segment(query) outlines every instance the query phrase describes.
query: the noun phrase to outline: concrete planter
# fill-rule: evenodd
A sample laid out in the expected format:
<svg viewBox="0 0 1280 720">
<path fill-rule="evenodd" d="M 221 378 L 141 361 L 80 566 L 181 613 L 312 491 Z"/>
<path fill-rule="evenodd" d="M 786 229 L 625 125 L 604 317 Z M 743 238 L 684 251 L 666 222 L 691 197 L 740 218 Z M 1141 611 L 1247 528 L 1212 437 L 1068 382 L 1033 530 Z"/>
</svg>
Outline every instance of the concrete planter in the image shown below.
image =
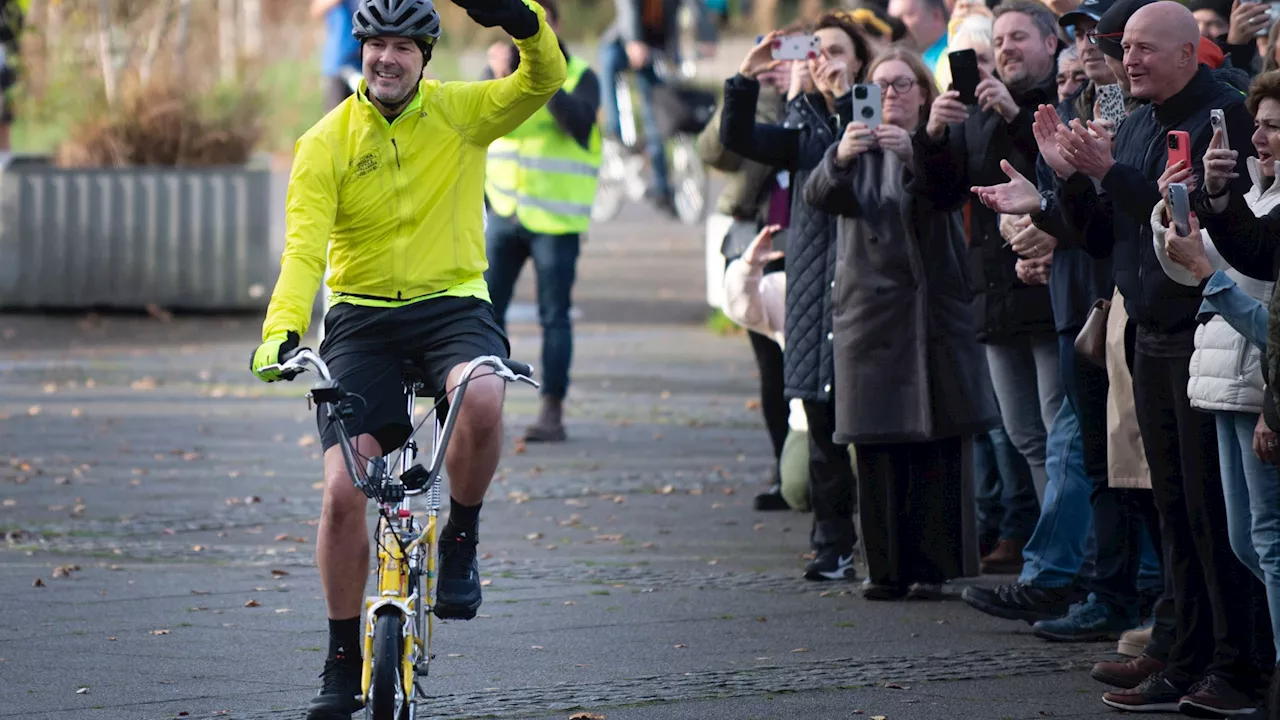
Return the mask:
<svg viewBox="0 0 1280 720">
<path fill-rule="evenodd" d="M 165 308 L 213 311 L 265 309 L 278 272 L 283 240 L 284 177 L 264 167 L 197 168 L 59 169 L 45 158 L 16 158 L 0 165 L 0 307 L 13 309 L 142 308 L 151 303 Z"/>
</svg>

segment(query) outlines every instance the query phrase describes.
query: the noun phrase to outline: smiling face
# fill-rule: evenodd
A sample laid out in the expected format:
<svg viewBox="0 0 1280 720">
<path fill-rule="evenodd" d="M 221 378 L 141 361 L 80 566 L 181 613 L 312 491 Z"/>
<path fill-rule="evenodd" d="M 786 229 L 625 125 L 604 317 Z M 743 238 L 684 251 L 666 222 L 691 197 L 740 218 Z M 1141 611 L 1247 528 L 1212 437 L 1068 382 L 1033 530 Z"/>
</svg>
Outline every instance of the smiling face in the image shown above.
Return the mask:
<svg viewBox="0 0 1280 720">
<path fill-rule="evenodd" d="M 995 59 L 1000 78 L 1012 91 L 1033 87 L 1052 72 L 1057 41 L 1056 36 L 1043 36 L 1031 17 L 1021 12 L 1006 12 L 996 19 L 993 28 Z"/>
<path fill-rule="evenodd" d="M 1264 175 L 1271 177 L 1275 175 L 1275 168 L 1276 158 L 1280 156 L 1280 101 L 1270 98 L 1265 98 L 1259 105 L 1255 118 L 1256 128 L 1251 139 L 1258 154 L 1258 159 Z"/>
<path fill-rule="evenodd" d="M 1139 9 L 1127 22 L 1122 42 L 1125 69 L 1133 96 L 1162 103 L 1181 91 L 1194 75 L 1198 66 L 1197 49 L 1200 38 L 1198 27 L 1190 13 L 1186 8 L 1171 2 L 1159 2 Z"/>
<path fill-rule="evenodd" d="M 412 99 L 425 66 L 423 52 L 412 39 L 400 37 L 374 37 L 365 41 L 362 48 L 363 75 L 368 86 L 370 97 L 386 110 L 397 111 Z"/>
<path fill-rule="evenodd" d="M 1099 85 L 1113 84 L 1116 80 L 1105 60 L 1105 55 L 1097 45 L 1088 40 L 1087 33 L 1091 32 L 1096 28 L 1097 22 L 1090 19 L 1083 18 L 1074 24 L 1074 43 L 1083 71 L 1090 80 Z"/>
</svg>

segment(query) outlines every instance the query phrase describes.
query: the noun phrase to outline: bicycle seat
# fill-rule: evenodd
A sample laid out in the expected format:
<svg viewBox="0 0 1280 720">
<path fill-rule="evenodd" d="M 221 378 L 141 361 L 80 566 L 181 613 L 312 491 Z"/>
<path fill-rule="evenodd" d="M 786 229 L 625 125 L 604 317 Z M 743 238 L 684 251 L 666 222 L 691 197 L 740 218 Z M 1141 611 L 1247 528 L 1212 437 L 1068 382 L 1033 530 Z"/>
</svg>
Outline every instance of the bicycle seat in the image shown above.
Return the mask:
<svg viewBox="0 0 1280 720">
<path fill-rule="evenodd" d="M 435 398 L 437 394 L 436 389 L 430 387 L 430 374 L 422 358 L 416 359 L 406 359 L 401 361 L 401 376 L 406 385 L 412 385 L 418 387 L 414 396 L 424 398 Z"/>
</svg>

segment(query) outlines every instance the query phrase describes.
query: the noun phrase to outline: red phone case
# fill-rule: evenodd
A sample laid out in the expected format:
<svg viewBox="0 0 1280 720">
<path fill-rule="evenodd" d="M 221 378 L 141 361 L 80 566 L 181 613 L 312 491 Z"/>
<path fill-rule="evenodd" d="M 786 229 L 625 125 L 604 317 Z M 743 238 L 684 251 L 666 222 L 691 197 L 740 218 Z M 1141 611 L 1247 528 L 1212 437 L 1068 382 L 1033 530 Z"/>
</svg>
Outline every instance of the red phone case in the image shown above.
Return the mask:
<svg viewBox="0 0 1280 720">
<path fill-rule="evenodd" d="M 1187 165 L 1183 166 L 1189 169 L 1192 165 L 1191 156 L 1191 143 L 1189 133 L 1185 131 L 1169 131 L 1166 142 L 1168 154 L 1166 167 L 1170 167 L 1180 161 L 1185 161 Z M 1177 147 L 1167 146 L 1176 138 Z"/>
</svg>

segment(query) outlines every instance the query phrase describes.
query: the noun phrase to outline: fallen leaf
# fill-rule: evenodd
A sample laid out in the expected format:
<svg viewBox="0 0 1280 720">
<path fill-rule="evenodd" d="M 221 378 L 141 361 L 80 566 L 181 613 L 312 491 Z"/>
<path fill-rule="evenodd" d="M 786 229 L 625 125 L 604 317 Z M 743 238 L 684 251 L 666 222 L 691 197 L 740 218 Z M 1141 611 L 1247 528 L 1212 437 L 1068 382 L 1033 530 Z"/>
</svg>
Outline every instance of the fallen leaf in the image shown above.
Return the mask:
<svg viewBox="0 0 1280 720">
<path fill-rule="evenodd" d="M 809 652 L 809 648 L 796 648 L 789 651 L 792 653 L 805 653 Z"/>
<path fill-rule="evenodd" d="M 46 587 L 46 585 L 41 578 L 36 578 L 32 584 L 32 587 L 37 588 L 41 588 Z"/>
<path fill-rule="evenodd" d="M 492 579 L 485 579 L 480 582 L 482 587 L 488 587 L 488 586 L 492 585 Z"/>
<path fill-rule="evenodd" d="M 622 540 L 624 536 L 621 534 L 604 534 L 600 535 L 595 535 L 595 540 L 603 542 L 618 542 Z"/>
<path fill-rule="evenodd" d="M 256 600 L 251 599 L 246 602 L 244 606 L 252 608 L 255 607 L 260 607 L 261 604 Z"/>
<path fill-rule="evenodd" d="M 901 690 L 910 689 L 909 686 L 905 686 L 898 683 L 888 682 L 882 686 L 888 689 L 899 689 Z"/>
<path fill-rule="evenodd" d="M 185 452 L 182 457 L 184 461 L 191 462 L 200 459 L 201 457 L 200 453 L 192 451 L 193 452 Z"/>
<path fill-rule="evenodd" d="M 79 565 L 63 565 L 55 568 L 53 572 L 53 577 L 70 577 L 71 573 L 81 569 Z"/>
<path fill-rule="evenodd" d="M 314 437 L 310 435 L 305 435 L 298 438 L 297 445 L 300 447 L 309 447 L 315 444 L 316 441 Z"/>
<path fill-rule="evenodd" d="M 86 687 L 80 687 L 76 689 L 76 694 L 87 694 L 90 688 Z"/>
<path fill-rule="evenodd" d="M 568 600 L 563 602 L 563 605 L 567 606 L 576 605 L 576 601 Z"/>
<path fill-rule="evenodd" d="M 17 500 L 10 498 L 5 498 L 1 504 L 5 507 L 13 507 L 17 505 Z"/>
<path fill-rule="evenodd" d="M 156 379 L 151 377 L 144 377 L 133 381 L 130 385 L 131 389 L 136 390 L 149 390 L 156 389 L 158 386 Z"/>
<path fill-rule="evenodd" d="M 70 483 L 69 478 L 65 477 L 58 477 L 54 479 L 55 485 L 66 485 Z"/>
<path fill-rule="evenodd" d="M 195 545 L 191 548 L 195 552 L 201 552 L 205 550 L 207 546 L 199 545 Z"/>
<path fill-rule="evenodd" d="M 615 504 L 622 504 L 626 502 L 625 496 L 621 495 L 615 495 L 612 500 Z"/>
<path fill-rule="evenodd" d="M 676 644 L 672 646 L 675 648 L 687 648 L 687 645 L 683 644 Z"/>
<path fill-rule="evenodd" d="M 530 533 L 525 536 L 527 540 L 534 541 L 541 539 L 543 537 L 542 533 L 538 532 L 533 532 L 535 533 Z"/>
<path fill-rule="evenodd" d="M 758 531 L 763 529 L 766 525 L 762 522 L 757 523 L 753 525 L 753 530 Z"/>
<path fill-rule="evenodd" d="M 650 549 L 654 547 L 654 544 L 651 542 L 645 542 L 641 544 L 641 547 L 645 549 Z"/>
<path fill-rule="evenodd" d="M 568 720 L 605 720 L 605 715 L 596 713 L 586 712 L 579 712 L 570 716 Z"/>
<path fill-rule="evenodd" d="M 110 636 L 106 639 L 109 641 L 115 641 L 118 639 L 114 636 Z"/>
<path fill-rule="evenodd" d="M 531 646 L 531 649 L 536 650 L 543 650 L 544 648 L 543 646 L 535 645 Z"/>
<path fill-rule="evenodd" d="M 33 405 L 28 408 L 27 413 L 30 416 L 35 416 L 39 415 L 42 411 L 41 405 Z"/>
<path fill-rule="evenodd" d="M 150 631 L 150 634 L 154 636 L 166 635 L 170 634 L 170 629 L 157 629 Z"/>
<path fill-rule="evenodd" d="M 278 578 L 288 576 L 289 574 L 288 572 L 283 570 L 277 569 L 273 569 L 269 572 L 274 578 Z"/>
<path fill-rule="evenodd" d="M 80 407 L 75 407 L 71 409 L 70 413 L 72 417 L 78 417 L 82 416 L 83 412 Z"/>
<path fill-rule="evenodd" d="M 280 614 L 287 613 L 291 611 L 289 608 L 279 608 L 274 611 L 274 612 L 278 614 Z"/>
<path fill-rule="evenodd" d="M 514 454 L 524 454 L 527 450 L 527 444 L 525 440 L 521 439 L 516 439 L 514 446 Z"/>
<path fill-rule="evenodd" d="M 145 304 L 145 311 L 152 317 L 162 322 L 167 323 L 173 319 L 172 313 L 153 303 Z"/>
<path fill-rule="evenodd" d="M 745 408 L 748 410 L 756 410 L 760 409 L 761 405 L 761 401 L 754 399 L 750 399 L 745 402 Z"/>
<path fill-rule="evenodd" d="M 669 484 L 662 487 L 659 491 L 660 494 L 667 495 L 674 493 L 675 489 L 674 485 Z"/>
</svg>

